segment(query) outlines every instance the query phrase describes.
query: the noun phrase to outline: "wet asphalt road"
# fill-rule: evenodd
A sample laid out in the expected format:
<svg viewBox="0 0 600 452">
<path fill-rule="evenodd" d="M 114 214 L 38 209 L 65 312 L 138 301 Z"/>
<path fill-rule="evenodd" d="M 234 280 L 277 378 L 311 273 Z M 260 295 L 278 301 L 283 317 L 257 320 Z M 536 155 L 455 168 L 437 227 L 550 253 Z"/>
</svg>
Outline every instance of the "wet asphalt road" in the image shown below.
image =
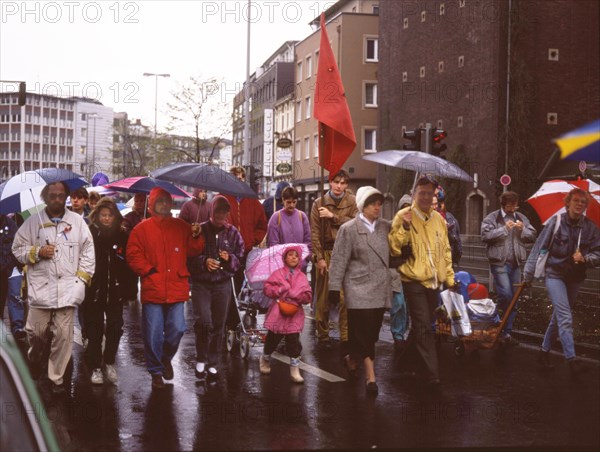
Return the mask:
<svg viewBox="0 0 600 452">
<path fill-rule="evenodd" d="M 540 373 L 535 364 L 537 350 L 524 346 L 502 351 L 481 351 L 477 360 L 474 356 L 455 357 L 452 344 L 442 343 L 439 350 L 442 384 L 441 393 L 429 393 L 418 380 L 400 373 L 394 360 L 391 336 L 384 326 L 377 348 L 376 370 L 380 392 L 377 397 L 366 395 L 362 377 L 355 381 L 348 381 L 336 346 L 329 350 L 317 349 L 312 333 L 313 321 L 308 319 L 302 339 L 305 385 L 295 385 L 289 379 L 289 365 L 273 359 L 271 376 L 261 376 L 257 364 L 263 346 L 253 347 L 247 360 L 225 351 L 219 380 L 213 384 L 200 383 L 194 376 L 195 352 L 190 303 L 187 307 L 188 330 L 173 361 L 176 376 L 164 391 L 152 391 L 149 376 L 145 370 L 140 325 L 141 308 L 139 304 L 128 304 L 125 309 L 125 333 L 121 341 L 117 362 L 120 380 L 117 385 L 92 386 L 82 357 L 82 347 L 75 345 L 70 393 L 61 397 L 51 396 L 48 381 L 41 377 L 38 381 L 49 417 L 65 450 L 79 451 L 184 450 L 200 449 L 241 450 L 339 449 L 525 446 L 600 447 L 600 376 L 597 362 L 590 362 L 591 371 L 573 381 L 561 356 L 553 355 L 558 368 L 552 373 Z"/>
</svg>

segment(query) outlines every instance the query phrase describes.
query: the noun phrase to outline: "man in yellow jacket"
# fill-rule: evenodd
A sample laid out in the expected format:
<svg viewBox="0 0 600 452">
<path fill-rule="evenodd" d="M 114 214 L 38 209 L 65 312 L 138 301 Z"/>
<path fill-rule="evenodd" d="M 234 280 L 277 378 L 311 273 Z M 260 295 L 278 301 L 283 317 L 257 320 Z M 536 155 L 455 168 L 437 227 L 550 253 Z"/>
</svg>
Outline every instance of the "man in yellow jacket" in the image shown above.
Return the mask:
<svg viewBox="0 0 600 452">
<path fill-rule="evenodd" d="M 432 329 L 433 313 L 438 303 L 439 292 L 445 283 L 448 288 L 454 286 L 454 273 L 452 267 L 451 249 L 448 238 L 446 223 L 442 216 L 431 207 L 437 182 L 428 176 L 421 176 L 416 183 L 413 204 L 401 210 L 395 216 L 389 236 L 391 255 L 401 255 L 401 248 L 411 244 L 412 254 L 399 268 L 405 296 L 412 322 L 413 345 L 422 359 L 425 369 L 425 381 L 428 386 L 436 387 L 440 385 L 438 360 L 434 340 L 434 333 Z"/>
</svg>

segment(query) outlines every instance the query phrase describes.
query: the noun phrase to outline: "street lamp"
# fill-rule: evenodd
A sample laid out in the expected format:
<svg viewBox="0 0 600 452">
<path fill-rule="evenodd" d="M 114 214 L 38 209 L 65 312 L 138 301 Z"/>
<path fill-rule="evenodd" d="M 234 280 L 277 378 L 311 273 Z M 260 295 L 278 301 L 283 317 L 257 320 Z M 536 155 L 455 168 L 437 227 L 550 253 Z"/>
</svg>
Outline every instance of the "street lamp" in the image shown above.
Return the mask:
<svg viewBox="0 0 600 452">
<path fill-rule="evenodd" d="M 95 164 L 95 139 L 96 121 L 96 117 L 98 117 L 98 113 L 85 113 L 86 121 L 86 138 L 85 161 L 85 175 L 88 181 L 91 175 L 88 164 L 89 136 L 89 119 L 92 118 L 94 119 L 94 128 L 93 145 L 92 164 Z"/>
<path fill-rule="evenodd" d="M 157 93 L 158 95 L 157 83 L 158 77 L 163 77 L 167 78 L 171 75 L 166 73 L 162 74 L 144 72 L 143 76 L 154 76 L 155 78 L 155 112 L 154 131 L 155 153 L 157 152 Z"/>
</svg>

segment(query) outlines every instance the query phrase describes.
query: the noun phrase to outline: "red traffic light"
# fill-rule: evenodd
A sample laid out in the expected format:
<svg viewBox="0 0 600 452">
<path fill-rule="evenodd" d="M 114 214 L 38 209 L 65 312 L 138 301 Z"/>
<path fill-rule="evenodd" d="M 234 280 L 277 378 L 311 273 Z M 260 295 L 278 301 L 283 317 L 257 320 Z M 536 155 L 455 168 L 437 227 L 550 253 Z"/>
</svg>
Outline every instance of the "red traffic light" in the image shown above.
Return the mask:
<svg viewBox="0 0 600 452">
<path fill-rule="evenodd" d="M 434 132 L 433 136 L 433 140 L 435 143 L 439 143 L 444 140 L 447 136 L 447 132 L 441 129 L 436 129 Z"/>
</svg>

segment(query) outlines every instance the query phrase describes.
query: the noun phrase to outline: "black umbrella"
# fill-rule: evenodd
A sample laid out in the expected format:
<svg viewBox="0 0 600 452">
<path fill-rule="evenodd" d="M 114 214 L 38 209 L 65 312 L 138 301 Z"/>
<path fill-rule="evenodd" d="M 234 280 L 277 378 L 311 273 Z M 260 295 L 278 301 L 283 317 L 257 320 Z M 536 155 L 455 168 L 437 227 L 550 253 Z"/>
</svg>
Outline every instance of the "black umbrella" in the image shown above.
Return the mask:
<svg viewBox="0 0 600 452">
<path fill-rule="evenodd" d="M 257 193 L 252 190 L 249 185 L 241 181 L 228 172 L 221 169 L 218 166 L 210 164 L 186 163 L 175 163 L 151 172 L 151 176 L 157 179 L 168 181 L 182 185 L 186 185 L 216 192 L 247 198 L 258 198 Z"/>
</svg>

